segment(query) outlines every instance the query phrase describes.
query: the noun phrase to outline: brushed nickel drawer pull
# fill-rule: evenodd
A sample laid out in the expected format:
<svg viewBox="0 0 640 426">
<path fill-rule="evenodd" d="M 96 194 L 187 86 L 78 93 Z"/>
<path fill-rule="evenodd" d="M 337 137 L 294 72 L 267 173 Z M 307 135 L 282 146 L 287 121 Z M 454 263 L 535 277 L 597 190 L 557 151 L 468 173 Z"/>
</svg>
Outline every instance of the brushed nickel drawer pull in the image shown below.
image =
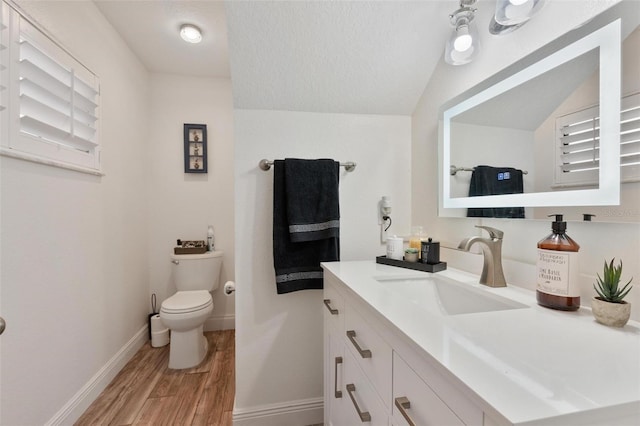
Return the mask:
<svg viewBox="0 0 640 426">
<path fill-rule="evenodd" d="M 333 309 L 330 305 L 331 300 L 329 299 L 324 299 L 324 303 L 327 308 L 332 315 L 338 315 L 339 313 L 338 309 Z"/>
<path fill-rule="evenodd" d="M 411 418 L 407 412 L 406 410 L 411 408 L 410 407 L 410 402 L 407 397 L 397 397 L 399 398 L 395 398 L 395 404 L 398 409 L 409 425 L 410 426 L 416 426 L 416 424 Z"/>
<path fill-rule="evenodd" d="M 336 356 L 335 361 L 334 388 L 334 394 L 335 398 L 342 398 L 342 391 L 338 389 L 337 378 L 338 380 L 338 364 L 342 364 L 344 362 L 343 361 L 342 357 L 337 357 Z"/>
<path fill-rule="evenodd" d="M 370 350 L 366 349 L 361 349 L 361 348 L 358 344 L 355 339 L 357 333 L 353 330 L 349 330 L 345 332 L 347 333 L 346 334 L 349 339 L 355 347 L 359 353 L 362 358 L 370 358 L 372 357 L 372 353 Z"/>
<path fill-rule="evenodd" d="M 362 412 L 359 407 L 357 403 L 353 394 L 354 393 L 356 389 L 354 384 L 347 384 L 346 386 L 347 392 L 348 392 L 354 406 L 360 418 L 361 422 L 369 422 L 371 421 L 371 417 L 369 413 L 370 412 Z"/>
</svg>

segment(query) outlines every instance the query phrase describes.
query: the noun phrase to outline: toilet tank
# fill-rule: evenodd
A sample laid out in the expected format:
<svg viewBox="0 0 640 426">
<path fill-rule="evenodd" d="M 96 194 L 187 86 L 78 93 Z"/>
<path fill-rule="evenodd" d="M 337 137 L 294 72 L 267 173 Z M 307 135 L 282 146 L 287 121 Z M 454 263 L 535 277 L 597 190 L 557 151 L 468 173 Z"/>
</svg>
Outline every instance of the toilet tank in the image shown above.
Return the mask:
<svg viewBox="0 0 640 426">
<path fill-rule="evenodd" d="M 216 290 L 219 286 L 220 277 L 223 255 L 223 251 L 213 251 L 202 254 L 185 254 L 181 255 L 171 254 L 173 281 L 178 291 L 203 290 L 211 291 Z"/>
</svg>

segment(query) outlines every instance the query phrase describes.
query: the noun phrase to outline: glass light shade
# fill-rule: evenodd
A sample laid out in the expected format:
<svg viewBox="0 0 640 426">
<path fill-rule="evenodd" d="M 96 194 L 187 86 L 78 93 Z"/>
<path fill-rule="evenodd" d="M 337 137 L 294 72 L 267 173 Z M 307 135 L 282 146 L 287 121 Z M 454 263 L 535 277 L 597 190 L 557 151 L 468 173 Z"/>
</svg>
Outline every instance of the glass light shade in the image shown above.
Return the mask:
<svg viewBox="0 0 640 426">
<path fill-rule="evenodd" d="M 491 21 L 489 25 L 489 32 L 493 35 L 500 35 L 507 34 L 519 28 L 526 23 L 526 21 L 522 23 L 513 25 L 502 25 L 496 22 L 495 17 L 492 17 Z"/>
<path fill-rule="evenodd" d="M 194 25 L 189 24 L 181 25 L 180 31 L 180 35 L 183 40 L 190 43 L 198 43 L 202 41 L 202 36 L 199 28 Z"/>
<path fill-rule="evenodd" d="M 465 25 L 460 25 L 453 31 L 446 44 L 445 49 L 445 62 L 452 65 L 463 65 L 469 63 L 477 56 L 480 46 L 478 33 L 473 22 Z"/>
<path fill-rule="evenodd" d="M 529 20 L 542 6 L 545 0 L 496 0 L 495 21 L 499 24 L 505 26 L 509 26 L 521 24 Z"/>
</svg>

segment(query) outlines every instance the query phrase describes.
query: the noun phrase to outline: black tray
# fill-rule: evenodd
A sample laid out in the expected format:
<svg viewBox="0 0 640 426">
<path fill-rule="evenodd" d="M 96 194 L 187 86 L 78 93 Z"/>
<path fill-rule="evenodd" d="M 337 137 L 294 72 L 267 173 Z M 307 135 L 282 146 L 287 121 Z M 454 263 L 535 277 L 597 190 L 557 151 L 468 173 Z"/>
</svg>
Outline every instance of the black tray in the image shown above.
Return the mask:
<svg viewBox="0 0 640 426">
<path fill-rule="evenodd" d="M 436 264 L 428 264 L 417 262 L 409 262 L 402 260 L 389 259 L 385 256 L 376 256 L 376 263 L 405 268 L 415 270 L 433 273 L 442 271 L 446 270 L 447 266 L 446 262 L 440 262 Z"/>
</svg>

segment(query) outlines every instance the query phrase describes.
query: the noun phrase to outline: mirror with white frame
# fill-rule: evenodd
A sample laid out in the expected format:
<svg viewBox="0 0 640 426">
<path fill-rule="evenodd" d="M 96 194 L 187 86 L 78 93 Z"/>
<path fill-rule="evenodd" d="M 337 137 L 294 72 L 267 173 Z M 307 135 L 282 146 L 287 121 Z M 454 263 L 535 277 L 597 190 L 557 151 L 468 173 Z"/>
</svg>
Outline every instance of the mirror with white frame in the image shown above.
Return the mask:
<svg viewBox="0 0 640 426">
<path fill-rule="evenodd" d="M 497 217 L 539 219 L 560 209 L 572 220 L 581 220 L 584 213 L 594 214 L 598 221 L 640 221 L 640 60 L 637 53 L 640 49 L 640 8 L 637 3 L 625 1 L 611 8 L 584 25 L 568 33 L 443 105 L 440 118 L 440 217 Z"/>
</svg>

